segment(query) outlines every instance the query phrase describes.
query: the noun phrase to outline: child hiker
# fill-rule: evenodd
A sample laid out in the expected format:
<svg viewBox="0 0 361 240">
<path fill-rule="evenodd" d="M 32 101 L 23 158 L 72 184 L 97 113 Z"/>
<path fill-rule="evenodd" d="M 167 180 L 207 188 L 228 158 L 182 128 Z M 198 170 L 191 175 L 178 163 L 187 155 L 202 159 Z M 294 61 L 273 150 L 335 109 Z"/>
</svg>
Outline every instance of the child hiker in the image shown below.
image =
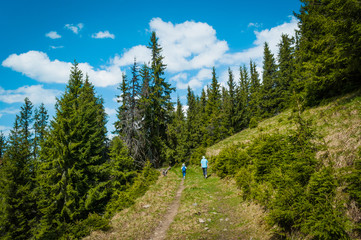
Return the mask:
<svg viewBox="0 0 361 240">
<path fill-rule="evenodd" d="M 186 173 L 187 166 L 186 168 L 185 163 L 183 163 L 181 169 L 182 169 L 183 179 L 185 179 Z"/>
</svg>

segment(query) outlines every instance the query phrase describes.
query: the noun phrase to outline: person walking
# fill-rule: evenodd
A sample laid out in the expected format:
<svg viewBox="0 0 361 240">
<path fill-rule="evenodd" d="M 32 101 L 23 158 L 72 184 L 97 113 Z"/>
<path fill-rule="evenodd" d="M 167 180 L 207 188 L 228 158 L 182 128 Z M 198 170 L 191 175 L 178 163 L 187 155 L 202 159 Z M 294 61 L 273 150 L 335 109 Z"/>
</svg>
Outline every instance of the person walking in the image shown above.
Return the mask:
<svg viewBox="0 0 361 240">
<path fill-rule="evenodd" d="M 208 161 L 205 157 L 204 155 L 201 160 L 201 165 L 203 172 L 204 177 L 207 178 L 207 173 Z"/>
<path fill-rule="evenodd" d="M 186 176 L 186 172 L 187 166 L 186 168 L 185 163 L 183 163 L 181 168 L 182 170 L 183 178 L 184 180 Z"/>
</svg>

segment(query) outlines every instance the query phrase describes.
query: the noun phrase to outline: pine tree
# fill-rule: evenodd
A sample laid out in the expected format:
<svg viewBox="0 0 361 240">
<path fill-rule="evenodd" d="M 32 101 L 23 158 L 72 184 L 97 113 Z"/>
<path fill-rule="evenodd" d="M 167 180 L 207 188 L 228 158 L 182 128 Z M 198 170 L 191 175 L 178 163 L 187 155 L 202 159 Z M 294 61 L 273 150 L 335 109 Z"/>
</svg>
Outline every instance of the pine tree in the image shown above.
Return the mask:
<svg viewBox="0 0 361 240">
<path fill-rule="evenodd" d="M 248 127 L 248 123 L 250 118 L 249 105 L 249 93 L 250 81 L 248 76 L 248 72 L 246 67 L 245 65 L 240 67 L 240 77 L 239 84 L 237 87 L 236 97 L 237 101 L 236 110 L 236 119 L 235 121 L 237 125 L 236 126 L 236 131 L 238 131 Z"/>
<path fill-rule="evenodd" d="M 46 109 L 45 108 L 44 103 L 39 106 L 40 107 L 35 109 L 34 114 L 34 127 L 33 125 L 34 130 L 33 151 L 33 155 L 34 159 L 38 159 L 39 157 L 40 146 L 45 139 L 47 133 L 48 121 L 49 116 Z"/>
<path fill-rule="evenodd" d="M 233 134 L 235 129 L 236 129 L 236 117 L 238 114 L 236 111 L 237 100 L 236 95 L 236 85 L 234 80 L 233 73 L 229 67 L 228 69 L 228 79 L 227 83 L 229 96 L 229 100 L 227 105 L 225 106 L 227 110 L 226 111 L 228 115 L 229 120 L 228 120 L 230 123 L 229 134 Z"/>
<path fill-rule="evenodd" d="M 293 46 L 294 42 L 294 38 L 290 38 L 287 34 L 282 34 L 280 43 L 278 45 L 279 49 L 278 56 L 278 64 L 279 70 L 277 75 L 278 81 L 276 89 L 276 93 L 279 99 L 279 103 L 280 105 L 279 110 L 282 110 L 290 105 L 289 100 L 292 97 L 293 91 L 295 88 L 293 80 L 294 76 L 294 48 Z"/>
<path fill-rule="evenodd" d="M 0 186 L 1 184 L 0 195 L 3 215 L 0 219 L 1 230 L 0 237 L 7 239 L 26 239 L 32 236 L 32 229 L 36 223 L 36 218 L 38 214 L 36 204 L 36 200 L 33 194 L 35 187 L 35 183 L 34 179 L 35 175 L 34 160 L 32 157 L 32 144 L 31 122 L 33 121 L 32 112 L 33 105 L 28 98 L 25 98 L 25 102 L 21 109 L 20 116 L 16 116 L 14 127 L 11 131 L 6 152 L 3 159 L 3 165 L 1 168 Z"/>
<path fill-rule="evenodd" d="M 140 141 L 140 123 L 142 119 L 140 105 L 141 88 L 140 81 L 138 78 L 138 67 L 135 59 L 132 69 L 131 67 L 132 75 L 132 79 L 128 82 L 125 75 L 123 75 L 123 80 L 120 87 L 121 93 L 120 97 L 122 100 L 121 106 L 119 107 L 117 117 L 119 118 L 115 124 L 116 128 L 121 137 L 128 147 L 130 155 L 134 158 L 136 162 L 141 162 L 143 157 L 142 158 L 142 153 Z"/>
<path fill-rule="evenodd" d="M 256 69 L 256 65 L 251 59 L 250 64 L 250 79 L 249 98 L 250 98 L 249 103 L 250 121 L 252 118 L 256 121 L 258 121 L 261 115 L 260 108 L 260 91 L 261 87 L 258 73 Z"/>
<path fill-rule="evenodd" d="M 152 160 L 154 165 L 157 167 L 161 166 L 165 159 L 165 155 L 163 151 L 163 147 L 166 143 L 166 132 L 167 124 L 171 122 L 171 112 L 173 108 L 170 95 L 174 90 L 169 83 L 167 83 L 164 77 L 164 73 L 166 66 L 163 62 L 164 57 L 161 55 L 162 49 L 158 43 L 158 39 L 155 32 L 152 32 L 152 34 L 148 48 L 151 49 L 151 75 L 153 83 L 151 87 L 151 92 L 150 97 L 152 105 L 152 116 L 151 139 L 151 145 L 153 157 Z"/>
<path fill-rule="evenodd" d="M 189 155 L 189 150 L 187 142 L 188 142 L 185 123 L 185 119 L 181 102 L 178 97 L 177 101 L 177 105 L 176 110 L 173 114 L 173 119 L 172 123 L 168 125 L 168 130 L 167 134 L 168 136 L 168 141 L 167 158 L 169 165 L 174 165 L 175 163 L 179 163 L 186 160 Z"/>
<path fill-rule="evenodd" d="M 314 104 L 327 97 L 331 97 L 360 87 L 360 81 L 361 71 L 359 66 L 361 65 L 361 30 L 360 32 L 361 22 L 360 16 L 361 6 L 359 1 L 351 0 L 338 0 L 320 1 L 302 0 L 303 5 L 301 6 L 300 13 L 296 15 L 299 19 L 299 24 L 301 36 L 299 45 L 300 49 L 298 55 L 301 63 L 299 73 L 305 89 L 308 104 Z"/>
<path fill-rule="evenodd" d="M 103 195 L 99 191 L 95 193 L 92 189 L 97 186 L 102 177 L 100 170 L 106 159 L 106 116 L 103 104 L 103 100 L 95 95 L 94 89 L 87 77 L 84 83 L 82 74 L 76 61 L 72 67 L 70 77 L 65 92 L 56 104 L 56 115 L 51 122 L 49 134 L 40 152 L 42 160 L 38 177 L 40 197 L 39 204 L 42 214 L 41 222 L 36 237 L 42 239 L 59 238 L 68 234 L 74 222 L 85 220 L 90 212 L 98 212 L 104 209 L 106 203 L 101 201 Z"/>
<path fill-rule="evenodd" d="M 151 88 L 150 86 L 151 82 L 151 78 L 150 69 L 145 63 L 141 69 L 139 73 L 140 77 L 141 77 L 142 85 L 139 102 L 139 110 L 142 117 L 142 121 L 140 123 L 140 151 L 143 159 L 139 162 L 134 162 L 138 165 L 142 167 L 145 163 L 151 159 L 153 155 L 153 151 L 151 147 L 151 140 L 152 116 L 153 112 L 151 107 L 152 101 L 150 97 L 151 93 Z"/>
<path fill-rule="evenodd" d="M 278 84 L 277 79 L 277 68 L 274 56 L 271 52 L 267 43 L 267 41 L 264 45 L 263 69 L 262 83 L 260 101 L 262 108 L 262 117 L 266 118 L 274 115 L 279 112 L 279 104 L 277 100 L 277 96 L 276 89 Z"/>
<path fill-rule="evenodd" d="M 220 114 L 221 106 L 221 99 L 220 86 L 218 82 L 214 66 L 213 68 L 212 73 L 212 80 L 211 84 L 207 90 L 208 92 L 207 97 L 207 102 L 205 110 L 206 113 L 208 118 L 208 122 L 206 126 L 204 138 L 204 141 L 206 144 L 208 146 L 214 143 L 221 138 L 220 127 L 221 118 Z"/>
<path fill-rule="evenodd" d="M 6 139 L 2 131 L 0 131 L 0 169 L 3 161 L 2 160 L 4 156 L 4 154 L 6 150 L 6 146 L 7 144 Z"/>
</svg>

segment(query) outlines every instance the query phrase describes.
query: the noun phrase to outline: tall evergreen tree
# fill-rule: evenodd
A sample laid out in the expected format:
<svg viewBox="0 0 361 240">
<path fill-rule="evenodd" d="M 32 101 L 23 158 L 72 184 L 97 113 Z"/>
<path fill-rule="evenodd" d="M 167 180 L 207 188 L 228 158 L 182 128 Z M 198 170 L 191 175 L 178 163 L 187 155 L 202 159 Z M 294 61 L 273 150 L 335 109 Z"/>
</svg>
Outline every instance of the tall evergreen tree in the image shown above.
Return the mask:
<svg viewBox="0 0 361 240">
<path fill-rule="evenodd" d="M 33 125 L 34 130 L 33 151 L 33 155 L 34 159 L 38 159 L 39 157 L 39 153 L 41 144 L 45 139 L 47 133 L 48 121 L 49 116 L 45 107 L 43 103 L 37 108 L 35 109 L 34 114 L 34 127 Z"/>
<path fill-rule="evenodd" d="M 0 185 L 2 186 L 0 190 L 0 196 L 3 207 L 1 220 L 0 237 L 7 239 L 26 239 L 32 236 L 32 229 L 36 223 L 36 218 L 38 214 L 36 204 L 36 200 L 33 194 L 35 187 L 34 174 L 34 160 L 32 157 L 32 143 L 31 122 L 33 121 L 32 110 L 33 106 L 29 99 L 25 97 L 25 102 L 21 109 L 20 116 L 16 116 L 14 127 L 11 131 L 1 170 Z"/>
<path fill-rule="evenodd" d="M 361 20 L 360 16 L 361 6 L 360 2 L 355 0 L 330 0 L 326 1 L 302 0 L 303 5 L 301 6 L 300 13 L 296 15 L 299 20 L 299 26 L 301 35 L 300 42 L 300 49 L 298 56 L 301 62 L 299 74 L 305 89 L 308 104 L 314 104 L 327 97 L 331 97 L 344 92 L 349 91 L 361 86 L 360 78 L 361 76 L 361 39 Z"/>
<path fill-rule="evenodd" d="M 259 75 L 256 69 L 256 65 L 251 59 L 250 64 L 250 79 L 249 98 L 250 98 L 249 103 L 250 119 L 252 118 L 256 120 L 260 119 L 261 114 L 260 109 L 260 93 L 261 87 L 259 77 Z"/>
<path fill-rule="evenodd" d="M 70 77 L 65 92 L 56 104 L 56 115 L 51 122 L 49 135 L 44 143 L 40 153 L 42 160 L 38 177 L 40 197 L 39 204 L 42 214 L 41 222 L 36 237 L 40 239 L 55 239 L 64 236 L 71 231 L 71 227 L 74 222 L 86 219 L 89 213 L 104 210 L 105 203 L 101 201 L 101 192 L 95 193 L 92 189 L 97 186 L 102 177 L 99 170 L 105 162 L 106 146 L 106 116 L 103 104 L 103 100 L 95 95 L 94 89 L 87 77 L 84 83 L 82 74 L 76 61 L 72 67 Z"/>
<path fill-rule="evenodd" d="M 208 92 L 207 97 L 207 102 L 205 110 L 208 118 L 208 122 L 205 130 L 204 141 L 206 144 L 208 146 L 214 143 L 218 140 L 220 139 L 220 124 L 221 118 L 220 114 L 221 106 L 221 99 L 220 86 L 218 82 L 216 74 L 215 67 L 213 67 L 212 74 L 212 80 L 211 84 L 207 90 Z"/>
<path fill-rule="evenodd" d="M 279 68 L 277 76 L 278 80 L 278 84 L 276 90 L 277 95 L 279 96 L 280 110 L 284 109 L 284 108 L 289 106 L 289 100 L 293 94 L 294 86 L 293 80 L 294 76 L 294 38 L 290 38 L 287 34 L 282 34 L 280 43 L 278 45 L 279 49 L 278 56 L 278 68 Z"/>
<path fill-rule="evenodd" d="M 143 166 L 148 160 L 152 159 L 153 154 L 152 153 L 153 151 L 151 147 L 151 140 L 152 116 L 153 112 L 151 107 L 152 105 L 152 101 L 150 97 L 151 93 L 151 78 L 150 69 L 145 63 L 140 70 L 139 74 L 142 82 L 142 86 L 140 95 L 139 104 L 139 110 L 142 117 L 142 121 L 140 123 L 140 147 L 141 153 L 143 157 L 142 161 L 136 162 L 137 165 Z"/>
<path fill-rule="evenodd" d="M 275 60 L 273 55 L 270 50 L 267 42 L 265 42 L 264 46 L 263 69 L 261 96 L 260 102 L 262 107 L 262 117 L 268 117 L 272 116 L 279 111 L 279 106 L 276 90 L 278 82 L 277 81 L 277 68 Z"/>
<path fill-rule="evenodd" d="M 250 118 L 249 105 L 249 92 L 250 82 L 247 69 L 245 65 L 244 65 L 240 67 L 240 75 L 239 84 L 237 87 L 236 100 L 237 98 L 236 115 L 236 130 L 238 131 L 247 127 Z"/>
<path fill-rule="evenodd" d="M 6 139 L 2 131 L 0 131 L 0 168 L 1 166 L 3 161 L 2 160 L 4 156 L 4 154 L 6 150 L 6 146 L 7 144 Z"/>
<path fill-rule="evenodd" d="M 162 49 L 158 43 L 158 39 L 155 32 L 152 32 L 152 34 L 148 48 L 151 50 L 151 76 L 153 81 L 153 85 L 151 87 L 151 92 L 150 96 L 152 103 L 152 116 L 151 139 L 151 143 L 153 158 L 152 157 L 153 163 L 157 167 L 161 166 L 164 161 L 165 157 L 163 150 L 163 147 L 166 143 L 166 132 L 167 124 L 171 122 L 171 112 L 173 108 L 170 95 L 174 90 L 169 83 L 167 83 L 164 77 L 164 73 L 166 66 L 163 62 Z"/>
</svg>

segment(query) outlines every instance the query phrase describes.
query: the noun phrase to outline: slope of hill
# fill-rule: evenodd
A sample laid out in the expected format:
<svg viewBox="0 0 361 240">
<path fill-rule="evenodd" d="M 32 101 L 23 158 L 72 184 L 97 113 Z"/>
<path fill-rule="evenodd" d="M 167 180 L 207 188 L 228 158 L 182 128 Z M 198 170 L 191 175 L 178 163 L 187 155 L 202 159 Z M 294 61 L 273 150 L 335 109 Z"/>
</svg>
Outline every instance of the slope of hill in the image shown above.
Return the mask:
<svg viewBox="0 0 361 240">
<path fill-rule="evenodd" d="M 328 150 L 327 155 L 328 153 L 338 168 L 352 164 L 356 156 L 356 151 L 361 145 L 361 91 L 341 97 L 317 107 L 304 110 L 302 116 L 311 120 L 316 131 L 324 140 Z M 221 150 L 234 144 L 243 143 L 247 144 L 262 134 L 282 133 L 286 133 L 291 129 L 295 128 L 294 124 L 290 121 L 291 115 L 291 110 L 288 110 L 276 116 L 265 120 L 259 123 L 257 128 L 250 129 L 246 129 L 208 148 L 206 155 L 212 157 L 218 155 Z M 319 157 L 324 156 L 325 152 L 318 152 Z"/>
</svg>

